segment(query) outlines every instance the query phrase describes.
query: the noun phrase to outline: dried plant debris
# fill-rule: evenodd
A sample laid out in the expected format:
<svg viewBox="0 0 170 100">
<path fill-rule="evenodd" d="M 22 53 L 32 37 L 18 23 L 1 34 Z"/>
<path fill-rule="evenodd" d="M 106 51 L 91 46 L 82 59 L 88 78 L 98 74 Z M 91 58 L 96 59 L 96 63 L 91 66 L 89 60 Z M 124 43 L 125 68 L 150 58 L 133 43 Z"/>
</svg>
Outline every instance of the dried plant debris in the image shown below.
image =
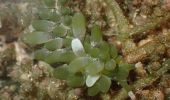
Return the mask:
<svg viewBox="0 0 170 100">
<path fill-rule="evenodd" d="M 0 4 L 0 33 L 0 99 L 5 100 L 60 100 L 130 100 L 128 99 L 136 100 L 140 99 L 145 100 L 169 100 L 170 96 L 170 44 L 170 23 L 169 0 L 84 0 L 40 0 L 36 1 L 32 0 L 28 1 L 22 1 L 16 0 L 15 2 L 2 0 Z"/>
<path fill-rule="evenodd" d="M 34 3 L 29 0 L 17 0 L 13 1 L 7 0 L 1 0 L 0 3 L 0 21 L 1 25 L 0 30 L 0 35 L 4 35 L 7 39 L 6 38 L 6 42 L 12 42 L 17 40 L 21 33 L 30 23 L 32 19 L 36 17 L 35 14 L 36 10 L 37 12 L 38 3 L 35 1 Z"/>
</svg>

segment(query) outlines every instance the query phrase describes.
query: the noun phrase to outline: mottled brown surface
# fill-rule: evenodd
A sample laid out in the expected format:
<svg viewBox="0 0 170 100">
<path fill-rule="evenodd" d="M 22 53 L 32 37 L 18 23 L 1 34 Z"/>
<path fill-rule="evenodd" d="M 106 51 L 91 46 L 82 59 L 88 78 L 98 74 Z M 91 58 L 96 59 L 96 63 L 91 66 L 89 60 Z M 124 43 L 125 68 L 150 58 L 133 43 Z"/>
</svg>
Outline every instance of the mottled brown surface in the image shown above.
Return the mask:
<svg viewBox="0 0 170 100">
<path fill-rule="evenodd" d="M 85 89 L 79 88 L 74 89 L 68 88 L 64 82 L 53 78 L 50 74 L 49 69 L 41 62 L 35 62 L 33 63 L 31 59 L 26 57 L 27 58 L 22 59 L 22 62 L 17 62 L 16 52 L 15 50 L 16 48 L 14 44 L 17 43 L 20 49 L 23 49 L 26 53 L 26 55 L 20 54 L 24 56 L 29 56 L 32 54 L 30 52 L 26 52 L 29 47 L 24 47 L 20 41 L 16 41 L 26 26 L 22 26 L 20 22 L 20 15 L 16 16 L 13 16 L 13 11 L 4 5 L 0 4 L 0 11 L 4 10 L 5 15 L 2 21 L 2 26 L 0 29 L 0 35 L 6 36 L 5 41 L 9 42 L 4 44 L 8 47 L 0 52 L 0 99 L 9 100 L 11 99 L 16 100 L 24 99 L 26 98 L 32 100 L 39 100 L 36 98 L 47 100 L 49 99 L 54 100 L 67 100 L 80 98 L 83 100 L 98 100 L 102 98 L 110 100 L 113 97 L 118 93 L 121 87 L 117 83 L 113 82 L 112 86 L 113 85 L 108 93 L 101 96 L 97 95 L 96 97 L 87 97 L 85 93 Z M 158 29 L 154 29 L 143 35 L 134 37 L 122 43 L 116 38 L 117 34 L 115 28 L 116 24 L 113 15 L 106 4 L 101 0 L 74 0 L 70 4 L 66 5 L 72 7 L 76 11 L 82 11 L 86 17 L 88 26 L 86 27 L 91 28 L 94 23 L 100 25 L 103 32 L 104 38 L 111 43 L 116 44 L 120 54 L 123 55 L 124 59 L 129 63 L 135 64 L 140 62 L 143 65 L 137 68 L 136 68 L 135 72 L 128 76 L 133 76 L 134 80 L 129 79 L 129 83 L 133 84 L 133 81 L 136 79 L 146 78 L 149 73 L 155 73 L 159 69 L 161 64 L 164 58 L 170 58 L 170 33 L 168 21 L 163 25 L 161 25 Z M 126 4 L 125 2 L 129 0 L 117 0 L 120 4 L 127 19 L 130 21 L 131 27 L 135 27 L 133 25 L 141 26 L 153 19 L 152 17 L 157 15 L 162 17 L 162 13 L 158 13 L 163 9 L 169 11 L 170 9 L 170 0 L 163 0 L 162 5 L 159 1 L 161 0 L 133 0 Z M 153 84 L 149 84 L 149 86 L 143 89 L 137 90 L 135 94 L 136 94 L 138 100 L 154 100 L 164 100 L 170 92 L 168 89 L 170 88 L 170 76 L 168 72 L 160 78 Z M 2 0 L 4 4 L 8 2 L 6 0 Z M 152 11 L 157 8 L 156 12 Z M 89 34 L 91 30 L 87 30 Z M 115 92 L 110 95 L 112 91 Z M 16 0 L 13 2 L 18 3 Z M 2 48 L 0 45 L 0 49 Z"/>
</svg>

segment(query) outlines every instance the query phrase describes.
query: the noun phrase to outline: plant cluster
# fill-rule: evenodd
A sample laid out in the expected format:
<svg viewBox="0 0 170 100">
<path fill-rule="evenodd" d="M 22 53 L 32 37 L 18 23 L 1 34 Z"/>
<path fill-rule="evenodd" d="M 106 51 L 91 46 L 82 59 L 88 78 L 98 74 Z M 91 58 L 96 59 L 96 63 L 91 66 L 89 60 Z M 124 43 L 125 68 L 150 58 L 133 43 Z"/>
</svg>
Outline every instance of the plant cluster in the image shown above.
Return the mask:
<svg viewBox="0 0 170 100">
<path fill-rule="evenodd" d="M 33 31 L 27 34 L 24 34 L 23 38 L 22 38 L 24 42 L 31 46 L 32 46 L 36 49 L 34 53 L 34 59 L 43 61 L 49 64 L 54 68 L 53 73 L 54 77 L 59 78 L 57 79 L 65 80 L 68 86 L 76 88 L 77 87 L 81 87 L 86 86 L 88 89 L 88 95 L 93 96 L 101 92 L 105 93 L 109 90 L 113 80 L 120 84 L 122 87 L 128 91 L 132 90 L 131 89 L 127 82 L 127 78 L 130 70 L 134 68 L 132 64 L 127 64 L 118 53 L 115 45 L 109 43 L 103 39 L 102 31 L 100 30 L 100 26 L 96 25 L 93 25 L 91 32 L 87 32 L 86 25 L 86 19 L 81 12 L 74 12 L 70 9 L 62 6 L 67 0 L 58 0 L 58 9 L 55 9 L 55 0 L 44 0 L 46 7 L 42 8 L 41 9 L 38 14 L 39 18 L 33 21 L 31 26 L 33 27 Z"/>
</svg>

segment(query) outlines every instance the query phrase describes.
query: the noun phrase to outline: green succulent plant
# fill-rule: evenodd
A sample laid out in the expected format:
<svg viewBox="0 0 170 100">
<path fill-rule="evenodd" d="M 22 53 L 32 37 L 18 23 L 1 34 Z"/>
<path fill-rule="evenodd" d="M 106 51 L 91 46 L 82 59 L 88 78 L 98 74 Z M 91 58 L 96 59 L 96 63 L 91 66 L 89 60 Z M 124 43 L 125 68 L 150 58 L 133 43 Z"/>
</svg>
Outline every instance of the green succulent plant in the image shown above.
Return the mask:
<svg viewBox="0 0 170 100">
<path fill-rule="evenodd" d="M 39 12 L 40 19 L 32 21 L 33 32 L 28 33 L 23 36 L 23 41 L 29 45 L 34 46 L 40 45 L 40 49 L 36 49 L 34 53 L 34 59 L 43 61 L 49 64 L 54 68 L 53 73 L 54 77 L 62 80 L 66 80 L 66 83 L 71 87 L 82 87 L 86 86 L 88 89 L 88 96 L 94 96 L 100 92 L 105 93 L 109 91 L 111 85 L 113 80 L 117 81 L 120 85 L 128 91 L 131 89 L 127 82 L 127 78 L 130 70 L 134 68 L 133 66 L 124 62 L 121 58 L 115 46 L 103 40 L 102 33 L 99 25 L 94 25 L 91 30 L 91 33 L 87 33 L 86 28 L 86 21 L 84 15 L 80 12 L 73 13 L 67 12 L 63 13 L 60 9 L 58 12 L 51 8 L 55 6 L 53 0 L 44 0 L 47 7 Z M 60 2 L 62 5 L 67 1 L 65 0 Z M 70 10 L 72 9 L 67 9 Z"/>
</svg>

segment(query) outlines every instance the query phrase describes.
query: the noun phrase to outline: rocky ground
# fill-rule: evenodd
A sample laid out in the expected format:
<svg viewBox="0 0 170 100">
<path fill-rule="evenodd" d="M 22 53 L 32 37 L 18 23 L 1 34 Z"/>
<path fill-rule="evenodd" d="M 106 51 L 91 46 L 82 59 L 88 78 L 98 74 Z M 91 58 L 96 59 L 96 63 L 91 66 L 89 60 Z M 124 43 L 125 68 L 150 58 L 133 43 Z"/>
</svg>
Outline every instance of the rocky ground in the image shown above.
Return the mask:
<svg viewBox="0 0 170 100">
<path fill-rule="evenodd" d="M 132 84 L 134 87 L 134 92 L 136 100 L 170 100 L 170 70 L 167 71 L 159 76 L 148 76 L 151 74 L 157 73 L 162 67 L 161 65 L 165 58 L 170 58 L 170 19 L 169 14 L 170 8 L 170 4 L 169 0 L 162 0 L 160 3 L 160 0 L 117 0 L 124 14 L 130 23 L 130 28 L 133 28 L 135 26 L 141 27 L 139 30 L 133 31 L 131 39 L 128 39 L 123 43 L 119 41 L 115 38 L 117 36 L 116 31 L 116 20 L 104 0 L 72 0 L 65 6 L 71 8 L 75 11 L 82 11 L 88 21 L 87 22 L 87 28 L 91 28 L 93 23 L 100 25 L 104 34 L 105 40 L 116 45 L 120 53 L 127 62 L 135 65 L 136 69 L 130 73 L 129 78 L 129 84 Z M 25 44 L 21 41 L 20 36 L 26 31 L 32 19 L 37 18 L 36 13 L 37 11 L 36 4 L 40 2 L 28 1 L 24 1 L 14 0 L 13 2 L 4 0 L 0 0 L 0 68 L 0 99 L 3 100 L 100 100 L 110 100 L 119 97 L 123 93 L 121 89 L 118 85 L 113 82 L 111 88 L 107 94 L 103 94 L 92 97 L 88 97 L 83 89 L 79 88 L 74 89 L 67 86 L 64 81 L 59 80 L 52 77 L 51 72 L 51 68 L 45 63 L 40 61 L 36 63 L 32 58 L 32 48 Z M 147 81 L 144 85 L 138 84 L 138 82 L 142 82 Z M 151 23 L 147 27 L 146 23 Z M 145 31 L 142 30 L 143 26 Z M 129 97 L 126 99 L 130 99 Z"/>
</svg>

